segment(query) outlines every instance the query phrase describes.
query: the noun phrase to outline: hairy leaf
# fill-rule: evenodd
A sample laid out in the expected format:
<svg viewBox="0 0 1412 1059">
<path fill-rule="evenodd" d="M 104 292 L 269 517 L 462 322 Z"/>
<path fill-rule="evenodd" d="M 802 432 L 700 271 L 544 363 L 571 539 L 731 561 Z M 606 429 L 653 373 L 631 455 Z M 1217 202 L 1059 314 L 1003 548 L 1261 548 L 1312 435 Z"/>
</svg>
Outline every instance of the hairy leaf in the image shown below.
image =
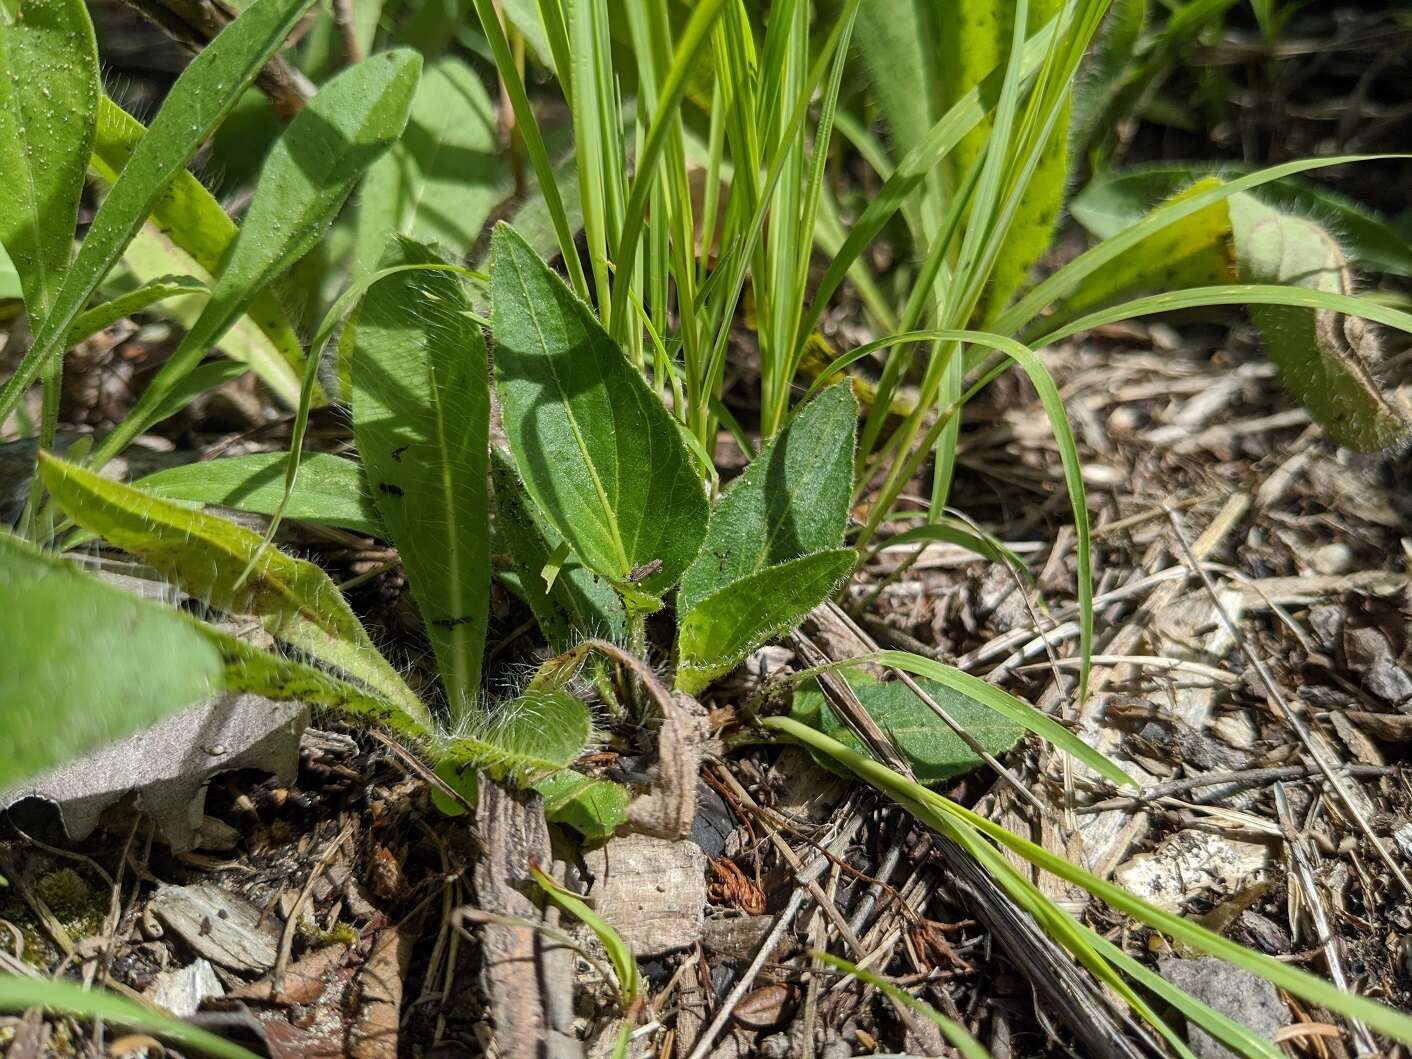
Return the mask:
<svg viewBox="0 0 1412 1059">
<path fill-rule="evenodd" d="M 221 651 L 178 612 L 101 581 L 60 558 L 37 551 L 6 531 L 0 533 L 0 635 L 7 646 L 7 662 L 0 669 L 0 791 L 20 780 L 127 735 L 220 690 L 224 666 Z"/>
<path fill-rule="evenodd" d="M 354 267 L 362 271 L 376 267 L 392 234 L 403 234 L 432 245 L 456 260 L 467 255 L 475 244 L 492 209 L 513 190 L 509 171 L 499 158 L 499 132 L 494 107 L 477 74 L 459 59 L 447 58 L 431 64 L 417 89 L 407 127 L 398 143 L 369 170 L 359 201 Z"/>
<path fill-rule="evenodd" d="M 1376 335 L 1360 319 L 1325 309 L 1253 304 L 1248 308 L 1286 387 L 1302 401 L 1336 443 L 1362 452 L 1385 450 L 1407 435 L 1410 427 L 1405 412 L 1385 399 L 1369 367 L 1379 354 Z M 1352 293 L 1353 279 L 1341 247 L 1326 229 L 1304 218 L 1287 215 L 1244 193 L 1230 199 L 1230 212 L 1240 277 L 1244 282 L 1282 284 L 1345 295 Z"/>
<path fill-rule="evenodd" d="M 256 0 L 195 57 L 171 89 L 162 108 L 103 201 L 44 322 L 20 366 L 0 393 L 0 423 L 9 416 L 30 384 L 53 357 L 62 357 L 62 344 L 73 321 L 148 216 L 164 190 L 281 44 L 313 0 Z"/>
<path fill-rule="evenodd" d="M 206 281 L 219 273 L 239 230 L 215 198 L 188 169 L 180 169 L 154 202 L 149 223 L 137 236 L 123 255 L 141 280 L 151 280 L 164 271 L 186 271 Z M 269 289 L 256 294 L 247 307 L 245 316 L 219 343 L 231 355 L 243 360 L 288 404 L 296 398 L 303 353 L 298 336 L 275 292 Z M 105 95 L 100 102 L 98 131 L 90 166 L 104 183 L 113 184 L 145 134 L 146 128 Z M 134 259 L 134 247 L 145 238 L 166 245 L 162 257 L 172 257 L 176 263 L 163 264 L 146 274 Z M 177 317 L 188 329 L 200 311 L 194 308 L 188 317 Z M 156 257 L 150 250 L 140 256 L 145 263 Z M 195 268 L 180 263 L 182 257 L 189 258 Z"/>
<path fill-rule="evenodd" d="M 103 478 L 44 452 L 40 454 L 40 476 L 59 505 L 80 525 L 138 557 L 177 582 L 186 592 L 220 609 L 258 617 L 272 635 L 366 683 L 418 719 L 425 719 L 425 708 L 378 651 L 328 575 L 312 563 L 292 558 L 272 547 L 262 548 L 260 535 L 224 519 Z M 241 581 L 242 573 L 259 553 L 250 575 Z"/>
<path fill-rule="evenodd" d="M 1289 214 L 1304 216 L 1334 230 L 1351 263 L 1361 268 L 1412 277 L 1412 241 L 1384 217 L 1356 201 L 1320 185 L 1290 177 L 1261 186 L 1254 194 L 1258 199 Z M 1155 206 L 1202 178 L 1248 173 L 1246 168 L 1215 163 L 1162 163 L 1135 167 L 1099 175 L 1074 198 L 1070 208 L 1075 218 L 1097 238 L 1106 239 L 1137 222 Z"/>
<path fill-rule="evenodd" d="M 851 498 L 858 405 L 847 382 L 829 387 L 807 404 L 749 465 L 715 507 L 703 548 L 683 577 L 678 599 L 678 612 L 685 617 L 710 594 L 765 567 L 842 545 Z"/>
<path fill-rule="evenodd" d="M 273 515 L 283 496 L 287 453 L 282 451 L 221 458 L 159 470 L 133 484 L 147 492 L 170 499 L 213 504 L 263 515 Z M 334 526 L 370 536 L 382 536 L 383 528 L 361 467 L 354 462 L 332 454 L 312 453 L 303 456 L 295 488 L 284 511 L 288 518 Z"/>
<path fill-rule="evenodd" d="M 96 458 L 99 464 L 116 454 L 152 423 L 152 410 L 161 406 L 168 391 L 201 360 L 208 348 L 240 318 L 254 296 L 319 242 L 362 173 L 396 140 L 404 126 L 421 67 L 420 56 L 405 49 L 380 53 L 334 77 L 296 116 L 270 153 L 241 229 L 203 311 L 126 419 L 105 441 Z"/>
<path fill-rule="evenodd" d="M 813 608 L 829 596 L 853 570 L 857 555 L 850 548 L 819 552 L 766 568 L 731 583 L 701 601 L 684 619 L 679 630 L 676 686 L 693 696 L 740 663 L 748 654 L 770 640 L 796 627 Z"/>
<path fill-rule="evenodd" d="M 1109 136 L 1118 114 L 1114 111 L 1128 84 L 1128 72 L 1132 66 L 1148 17 L 1148 0 L 1114 0 L 1098 39 L 1075 85 L 1071 126 L 1070 143 L 1080 157 L 1096 149 L 1100 137 Z"/>
<path fill-rule="evenodd" d="M 397 547 L 436 656 L 454 717 L 472 701 L 478 691 L 487 623 L 490 575 L 488 498 L 489 394 L 487 351 L 458 278 L 446 272 L 418 270 L 395 273 L 369 289 L 352 324 L 351 370 L 353 427 L 365 471 L 391 540 Z M 423 246 L 402 238 L 382 261 L 383 267 L 436 263 L 439 259 Z"/>
<path fill-rule="evenodd" d="M 38 329 L 53 305 L 71 258 L 77 211 L 96 125 L 99 90 L 98 56 L 92 25 L 83 0 L 13 0 L 0 6 L 0 244 L 4 245 L 18 274 L 33 326 Z"/>
<path fill-rule="evenodd" d="M 587 707 L 569 692 L 561 689 L 539 689 L 529 691 L 510 702 L 499 704 L 491 712 L 471 720 L 469 733 L 452 738 L 444 748 L 445 757 L 458 765 L 469 764 L 481 768 L 498 781 L 510 780 L 520 786 L 530 786 L 552 773 L 565 768 L 583 753 L 592 736 L 592 718 Z"/>
<path fill-rule="evenodd" d="M 631 794 L 624 785 L 605 779 L 587 776 L 569 769 L 564 769 L 537 783 L 534 788 L 544 798 L 544 811 L 546 819 L 572 828 L 591 841 L 608 839 L 614 835 L 618 826 L 626 821 Z"/>
<path fill-rule="evenodd" d="M 508 441 L 528 493 L 585 564 L 620 587 L 659 594 L 675 584 L 701 547 L 709 514 L 705 494 L 674 419 L 589 310 L 510 227 L 501 224 L 493 236 L 492 288 L 496 383 Z"/>
<path fill-rule="evenodd" d="M 495 528 L 502 545 L 507 548 L 514 567 L 509 581 L 533 613 L 544 636 L 552 646 L 567 648 L 576 637 L 597 636 L 620 640 L 625 634 L 626 620 L 621 600 L 605 580 L 570 556 L 564 558 L 551 585 L 546 588 L 544 571 L 558 551 L 563 540 L 531 502 L 508 454 L 499 448 L 492 450 L 491 475 L 495 497 Z"/>
<path fill-rule="evenodd" d="M 844 675 L 866 711 L 895 742 L 920 782 L 928 787 L 983 766 L 983 759 L 901 681 L 881 682 L 864 671 L 848 671 Z M 916 683 L 987 751 L 998 756 L 1013 747 L 1025 729 L 954 688 L 923 678 Z M 810 724 L 832 738 L 860 752 L 868 752 L 861 742 L 832 710 L 817 682 L 812 680 L 796 689 L 791 716 Z"/>
</svg>

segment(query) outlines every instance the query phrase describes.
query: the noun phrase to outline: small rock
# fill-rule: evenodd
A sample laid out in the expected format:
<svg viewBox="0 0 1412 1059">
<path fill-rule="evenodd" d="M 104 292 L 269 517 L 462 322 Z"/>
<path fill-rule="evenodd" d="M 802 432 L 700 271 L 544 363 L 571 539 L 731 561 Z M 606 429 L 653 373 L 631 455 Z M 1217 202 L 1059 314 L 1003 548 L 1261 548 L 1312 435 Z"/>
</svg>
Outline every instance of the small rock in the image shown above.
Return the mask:
<svg viewBox="0 0 1412 1059">
<path fill-rule="evenodd" d="M 1412 699 L 1412 676 L 1403 668 L 1387 658 L 1377 660 L 1367 667 L 1363 674 L 1363 687 L 1382 701 L 1396 707 L 1401 706 Z"/>
<path fill-rule="evenodd" d="M 1215 888 L 1231 893 L 1264 872 L 1271 860 L 1270 850 L 1265 845 L 1233 840 L 1203 831 L 1187 829 L 1165 838 L 1152 852 L 1136 855 L 1114 871 L 1114 880 L 1134 894 L 1169 911 L 1180 911 L 1188 899 L 1205 890 Z"/>
<path fill-rule="evenodd" d="M 203 1000 L 209 997 L 221 997 L 225 995 L 225 990 L 212 965 L 205 959 L 199 958 L 186 967 L 159 973 L 146 993 L 147 999 L 179 1018 L 188 1019 L 197 1012 Z"/>
<path fill-rule="evenodd" d="M 1347 572 L 1353 568 L 1353 552 L 1346 544 L 1334 542 L 1318 547 L 1308 554 L 1308 565 L 1317 573 L 1323 575 L 1335 575 Z"/>
<path fill-rule="evenodd" d="M 706 902 L 706 856 L 696 842 L 667 840 L 638 835 L 625 835 L 584 854 L 585 865 L 595 879 L 590 897 L 598 913 L 621 934 L 636 956 L 649 957 L 689 947 L 701 939 Z"/>
<path fill-rule="evenodd" d="M 1208 1006 L 1268 1040 L 1289 1022 L 1289 1012 L 1274 986 L 1258 976 L 1213 957 L 1203 957 L 1192 959 L 1166 958 L 1159 960 L 1159 971 L 1166 980 Z M 1198 1027 L 1189 1024 L 1187 1032 L 1189 1046 L 1199 1059 L 1233 1059 L 1234 1053 Z"/>
<path fill-rule="evenodd" d="M 795 995 L 791 987 L 783 984 L 773 984 L 754 989 L 741 998 L 732 1014 L 739 1024 L 752 1029 L 767 1029 L 780 1024 L 793 1004 Z"/>
<path fill-rule="evenodd" d="M 151 902 L 152 911 L 168 930 L 177 935 L 197 954 L 219 965 L 235 971 L 260 973 L 270 970 L 275 963 L 280 932 L 279 923 L 271 916 L 262 917 L 259 909 L 245 899 L 230 893 L 211 883 L 201 883 L 189 886 L 161 888 Z"/>
</svg>

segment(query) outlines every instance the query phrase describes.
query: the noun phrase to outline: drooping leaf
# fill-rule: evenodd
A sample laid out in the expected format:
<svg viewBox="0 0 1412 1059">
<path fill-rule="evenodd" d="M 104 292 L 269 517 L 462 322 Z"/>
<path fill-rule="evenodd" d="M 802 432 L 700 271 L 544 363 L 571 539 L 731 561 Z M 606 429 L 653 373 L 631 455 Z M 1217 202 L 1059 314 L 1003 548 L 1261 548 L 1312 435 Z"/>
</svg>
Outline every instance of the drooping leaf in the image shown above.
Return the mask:
<svg viewBox="0 0 1412 1059">
<path fill-rule="evenodd" d="M 1303 216 L 1333 230 L 1351 263 L 1363 269 L 1412 277 L 1412 240 L 1389 220 L 1356 201 L 1320 185 L 1289 177 L 1263 185 L 1253 194 L 1264 203 L 1292 215 Z M 1073 198 L 1070 209 L 1074 217 L 1097 238 L 1106 239 L 1137 222 L 1155 206 L 1204 177 L 1249 173 L 1245 167 L 1210 163 L 1162 163 L 1134 167 L 1098 176 Z"/>
<path fill-rule="evenodd" d="M 592 717 L 587 707 L 568 691 L 560 689 L 534 689 L 509 702 L 498 704 L 489 712 L 471 721 L 469 733 L 449 740 L 444 749 L 444 756 L 458 765 L 473 765 L 484 770 L 498 781 L 510 780 L 520 786 L 531 786 L 552 773 L 565 768 L 583 753 L 593 735 Z"/>
<path fill-rule="evenodd" d="M 17 272 L 34 328 L 48 316 L 71 258 L 77 211 L 96 125 L 99 90 L 98 57 L 92 24 L 83 0 L 16 0 L 0 5 L 0 238 Z"/>
<path fill-rule="evenodd" d="M 272 452 L 221 458 L 167 468 L 140 479 L 133 484 L 150 493 L 170 499 L 218 505 L 258 514 L 273 515 L 282 497 L 287 452 Z M 288 518 L 334 526 L 370 536 L 380 536 L 384 530 L 361 468 L 354 462 L 332 454 L 310 453 L 302 458 L 298 480 L 284 513 Z"/>
<path fill-rule="evenodd" d="M 881 682 L 864 671 L 848 671 L 844 675 L 866 711 L 895 742 L 921 784 L 931 786 L 983 766 L 983 759 L 901 681 Z M 986 750 L 995 756 L 1010 750 L 1023 734 L 1024 728 L 952 687 L 922 678 L 917 684 Z M 797 688 L 791 715 L 810 724 L 832 738 L 862 753 L 868 750 L 832 710 L 817 682 L 812 680 Z"/>
<path fill-rule="evenodd" d="M 1228 282 L 1234 277 L 1235 267 L 1228 202 L 1223 200 L 1212 204 L 1153 233 L 1104 268 L 1086 277 L 1055 314 L 1043 321 L 1046 328 L 1127 297 L 1141 294 Z M 1174 193 L 1166 202 L 1177 202 L 1220 185 L 1219 177 L 1210 176 Z"/>
<path fill-rule="evenodd" d="M 678 636 L 677 688 L 694 695 L 739 664 L 752 651 L 799 624 L 811 610 L 830 595 L 853 570 L 857 554 L 849 548 L 816 553 L 762 569 L 737 580 L 700 601 L 682 621 Z"/>
<path fill-rule="evenodd" d="M 237 238 L 202 313 L 121 425 L 105 440 L 96 458 L 100 464 L 120 451 L 152 423 L 151 414 L 170 390 L 244 313 L 252 298 L 318 243 L 363 172 L 396 140 L 403 128 L 420 72 L 421 57 L 405 49 L 380 53 L 348 69 L 327 83 L 293 120 L 271 152 Z"/>
<path fill-rule="evenodd" d="M 708 508 L 702 485 L 673 417 L 587 308 L 509 226 L 499 225 L 493 237 L 492 289 L 496 384 L 509 443 L 527 492 L 584 563 L 622 588 L 658 594 L 675 584 L 699 550 L 706 531 Z"/>
<path fill-rule="evenodd" d="M 715 507 L 703 548 L 683 577 L 678 598 L 678 612 L 684 617 L 714 591 L 770 566 L 813 553 L 838 548 L 843 542 L 851 497 L 858 404 L 848 383 L 831 386 L 806 405 L 748 466 Z"/>
<path fill-rule="evenodd" d="M 257 1059 L 256 1054 L 214 1034 L 162 1013 L 156 1008 L 101 989 L 88 989 L 76 982 L 38 977 L 0 975 L 0 1010 L 18 1012 L 39 1008 L 81 1019 L 86 1018 L 102 1019 L 112 1024 L 150 1033 L 180 1044 L 184 1051 L 212 1056 L 216 1059 Z"/>
<path fill-rule="evenodd" d="M 544 798 L 544 812 L 547 820 L 573 828 L 590 841 L 604 840 L 613 836 L 617 828 L 626 821 L 631 794 L 624 785 L 605 779 L 587 776 L 570 769 L 563 769 L 536 784 L 535 788 Z"/>
<path fill-rule="evenodd" d="M 1336 443 L 1359 451 L 1374 452 L 1389 448 L 1409 433 L 1407 414 L 1387 401 L 1370 369 L 1379 351 L 1376 335 L 1360 319 L 1325 309 L 1253 304 L 1248 308 L 1285 386 L 1301 400 Z M 1245 193 L 1230 198 L 1230 213 L 1240 277 L 1244 282 L 1282 284 L 1345 295 L 1352 293 L 1353 279 L 1341 246 L 1326 229 L 1304 218 L 1287 215 Z"/>
<path fill-rule="evenodd" d="M 179 613 L 103 582 L 56 556 L 44 554 L 0 529 L 0 630 L 9 656 L 0 671 L 0 789 L 132 733 L 219 690 L 225 666 L 221 652 Z"/>
<path fill-rule="evenodd" d="M 532 877 L 554 904 L 580 921 L 592 931 L 607 953 L 616 974 L 620 1006 L 628 1012 L 643 990 L 643 980 L 635 958 L 628 944 L 615 928 L 595 912 L 584 899 L 565 888 L 548 875 L 538 864 L 531 864 Z"/>
<path fill-rule="evenodd" d="M 454 716 L 473 700 L 478 690 L 487 623 L 490 575 L 488 498 L 489 394 L 487 351 L 458 278 L 446 272 L 418 270 L 393 274 L 369 289 L 351 326 L 351 371 L 353 426 L 364 468 L 390 538 L 397 547 L 436 656 Z M 383 267 L 436 263 L 439 259 L 423 246 L 402 238 L 383 259 Z"/>
<path fill-rule="evenodd" d="M 272 547 L 261 548 L 260 535 L 224 519 L 103 478 L 49 454 L 41 452 L 39 474 L 58 504 L 80 525 L 138 557 L 178 583 L 187 593 L 220 609 L 258 617 L 272 635 L 366 683 L 417 719 L 425 720 L 425 708 L 378 651 L 328 575 L 312 563 L 292 558 Z M 259 560 L 242 583 L 240 578 L 258 551 Z"/>
<path fill-rule="evenodd" d="M 220 204 L 189 170 L 180 169 L 154 202 L 149 223 L 135 237 L 123 256 L 143 282 L 172 271 L 188 272 L 206 282 L 219 273 L 239 230 Z M 282 399 L 291 404 L 297 391 L 303 353 L 299 338 L 276 294 L 268 289 L 257 294 L 248 305 L 245 315 L 219 343 L 229 354 L 247 362 Z M 90 166 L 105 184 L 113 184 L 145 134 L 146 128 L 105 95 L 100 102 L 98 131 Z M 150 250 L 140 254 L 140 262 L 149 263 L 150 272 L 139 265 L 134 249 L 145 238 L 166 248 L 160 255 Z M 200 312 L 195 306 L 189 316 L 177 318 L 188 329 Z M 195 268 L 180 263 L 183 256 L 190 259 Z M 159 265 L 156 260 L 169 257 L 175 260 Z"/>
<path fill-rule="evenodd" d="M 499 130 L 493 105 L 477 74 L 459 59 L 445 58 L 430 65 L 418 88 L 407 127 L 398 143 L 369 170 L 359 200 L 354 268 L 364 270 L 375 268 L 393 234 L 402 234 L 434 246 L 453 259 L 463 258 L 474 246 L 492 209 L 513 190 L 509 170 L 499 157 Z"/>
<path fill-rule="evenodd" d="M 538 511 L 526 493 L 509 455 L 499 448 L 492 450 L 491 475 L 495 496 L 495 530 L 513 562 L 512 585 L 534 615 L 544 636 L 552 646 L 567 647 L 576 637 L 593 636 L 621 639 L 626 630 L 626 619 L 621 600 L 604 579 L 583 566 L 574 556 L 565 556 L 551 585 L 546 588 L 544 571 L 558 551 L 563 540 Z"/>
<path fill-rule="evenodd" d="M 170 90 L 164 104 L 101 205 L 52 306 L 22 362 L 0 392 L 0 422 L 9 416 L 26 390 L 52 358 L 62 355 L 62 344 L 72 322 L 149 215 L 161 194 L 281 44 L 313 0 L 256 0 L 195 57 Z"/>
</svg>

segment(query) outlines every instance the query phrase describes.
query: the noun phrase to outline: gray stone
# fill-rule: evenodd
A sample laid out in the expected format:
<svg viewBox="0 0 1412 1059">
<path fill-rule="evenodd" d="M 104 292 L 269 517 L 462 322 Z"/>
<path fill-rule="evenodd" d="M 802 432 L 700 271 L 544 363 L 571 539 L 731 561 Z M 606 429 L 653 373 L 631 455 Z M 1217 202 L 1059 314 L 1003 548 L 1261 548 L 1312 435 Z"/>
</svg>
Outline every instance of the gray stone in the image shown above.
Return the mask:
<svg viewBox="0 0 1412 1059">
<path fill-rule="evenodd" d="M 280 783 L 291 783 L 297 774 L 300 739 L 308 718 L 307 707 L 299 703 L 277 702 L 252 694 L 222 695 L 71 763 L 32 778 L 0 794 L 0 810 L 29 798 L 38 798 L 56 805 L 68 836 L 79 841 L 91 833 L 105 810 L 133 794 L 136 808 L 152 816 L 165 839 L 177 853 L 196 848 L 202 840 L 205 788 L 220 773 L 249 768 L 273 774 Z"/>
<path fill-rule="evenodd" d="M 1268 1040 L 1289 1022 L 1289 1010 L 1281 1000 L 1275 986 L 1258 976 L 1213 957 L 1185 959 L 1172 957 L 1159 960 L 1159 970 L 1163 978 L 1208 1006 Z M 1189 1023 L 1187 1033 L 1190 1048 L 1201 1059 L 1234 1059 L 1235 1054 L 1200 1028 Z"/>
<path fill-rule="evenodd" d="M 225 991 L 210 962 L 199 958 L 188 966 L 159 973 L 146 994 L 147 999 L 179 1018 L 188 1019 L 197 1012 L 203 1000 L 209 997 L 224 997 Z"/>
</svg>

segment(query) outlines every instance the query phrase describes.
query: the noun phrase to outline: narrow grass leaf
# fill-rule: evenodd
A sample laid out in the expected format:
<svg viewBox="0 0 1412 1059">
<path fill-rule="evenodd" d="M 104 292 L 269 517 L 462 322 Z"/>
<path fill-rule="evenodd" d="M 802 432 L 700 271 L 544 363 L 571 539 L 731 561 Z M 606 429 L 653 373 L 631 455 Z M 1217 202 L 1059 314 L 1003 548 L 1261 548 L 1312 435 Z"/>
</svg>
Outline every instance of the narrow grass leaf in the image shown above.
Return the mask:
<svg viewBox="0 0 1412 1059">
<path fill-rule="evenodd" d="M 444 58 L 430 65 L 418 86 L 407 126 L 397 144 L 370 168 L 359 197 L 354 257 L 357 271 L 375 269 L 393 235 L 401 234 L 432 245 L 455 260 L 464 257 L 474 246 L 492 209 L 512 191 L 511 172 L 500 156 L 498 121 L 494 106 L 475 71 L 458 59 Z"/>
<path fill-rule="evenodd" d="M 209 293 L 207 285 L 194 277 L 182 275 L 167 275 L 145 282 L 134 290 L 116 297 L 82 313 L 73 321 L 65 344 L 71 347 L 119 321 L 143 311 L 167 299 L 190 296 L 203 296 Z"/>
<path fill-rule="evenodd" d="M 0 975 L 0 1010 L 23 1012 L 34 1007 L 80 1019 L 100 1019 L 110 1023 L 149 1033 L 179 1044 L 186 1050 L 220 1059 L 257 1059 L 256 1053 L 163 1013 L 154 1008 L 100 989 L 87 989 L 73 981 Z"/>
<path fill-rule="evenodd" d="M 263 515 L 273 515 L 283 497 L 287 452 L 268 452 L 221 458 L 176 466 L 153 473 L 133 483 L 142 490 L 168 499 L 211 504 Z M 301 521 L 332 526 L 375 537 L 384 535 L 381 520 L 361 467 L 352 461 L 326 452 L 305 454 L 296 486 L 285 509 L 286 516 Z"/>
<path fill-rule="evenodd" d="M 62 356 L 62 344 L 73 321 L 149 214 L 165 189 L 278 48 L 314 0 L 256 0 L 199 53 L 174 84 L 162 108 L 103 201 L 58 294 L 23 361 L 0 392 L 0 422 L 7 418 L 31 383 L 52 358 Z"/>
<path fill-rule="evenodd" d="M 534 879 L 550 900 L 562 910 L 575 917 L 593 932 L 608 954 L 616 976 L 620 1003 L 626 1012 L 643 992 L 643 980 L 630 947 L 618 932 L 578 896 L 561 886 L 536 863 L 531 863 L 530 867 Z"/>
<path fill-rule="evenodd" d="M 39 474 L 58 504 L 80 525 L 153 566 L 180 585 L 187 593 L 220 609 L 258 617 L 271 634 L 358 679 L 421 720 L 425 718 L 425 708 L 378 651 L 328 575 L 314 564 L 292 558 L 273 548 L 262 548 L 260 535 L 224 519 L 104 478 L 41 452 Z M 243 570 L 258 555 L 252 575 L 242 581 Z"/>
<path fill-rule="evenodd" d="M 677 688 L 689 694 L 698 694 L 716 679 L 732 670 L 752 651 L 798 626 L 812 609 L 830 596 L 852 572 L 858 554 L 849 548 L 817 552 L 743 576 L 701 600 L 682 621 L 678 635 Z"/>
<path fill-rule="evenodd" d="M 177 612 L 105 583 L 56 556 L 39 552 L 4 530 L 0 533 L 0 629 L 10 657 L 0 671 L 0 789 L 123 737 L 220 690 L 224 667 L 221 652 Z"/>
<path fill-rule="evenodd" d="M 829 387 L 802 408 L 749 465 L 714 508 L 704 546 L 683 577 L 678 599 L 679 614 L 686 616 L 710 594 L 763 568 L 813 553 L 842 546 L 851 495 L 858 406 L 848 382 Z"/>
<path fill-rule="evenodd" d="M 379 53 L 336 76 L 300 111 L 271 150 L 239 234 L 202 313 L 122 424 L 104 441 L 95 460 L 100 464 L 118 453 L 151 423 L 151 410 L 161 403 L 166 393 L 243 314 L 253 297 L 318 243 L 364 171 L 391 146 L 403 130 L 420 73 L 421 57 L 405 49 Z"/>
<path fill-rule="evenodd" d="M 508 441 L 527 492 L 585 565 L 622 587 L 658 594 L 675 584 L 698 552 L 706 531 L 708 508 L 702 485 L 673 417 L 592 314 L 512 229 L 500 224 L 493 235 L 492 289 L 495 376 Z"/>
<path fill-rule="evenodd" d="M 77 212 L 89 155 L 94 140 L 100 91 L 97 49 L 92 25 L 83 0 L 13 0 L 0 6 L 0 238 L 18 274 L 33 327 L 38 330 L 53 305 L 71 258 Z"/>
<path fill-rule="evenodd" d="M 396 545 L 438 661 L 453 717 L 475 699 L 479 686 L 487 623 L 490 582 L 488 472 L 490 406 L 487 349 L 458 278 L 444 271 L 417 270 L 393 274 L 369 290 L 350 325 L 353 429 L 367 479 L 392 542 Z M 391 247 L 381 263 L 386 267 L 440 262 L 426 247 L 404 238 Z"/>
</svg>

